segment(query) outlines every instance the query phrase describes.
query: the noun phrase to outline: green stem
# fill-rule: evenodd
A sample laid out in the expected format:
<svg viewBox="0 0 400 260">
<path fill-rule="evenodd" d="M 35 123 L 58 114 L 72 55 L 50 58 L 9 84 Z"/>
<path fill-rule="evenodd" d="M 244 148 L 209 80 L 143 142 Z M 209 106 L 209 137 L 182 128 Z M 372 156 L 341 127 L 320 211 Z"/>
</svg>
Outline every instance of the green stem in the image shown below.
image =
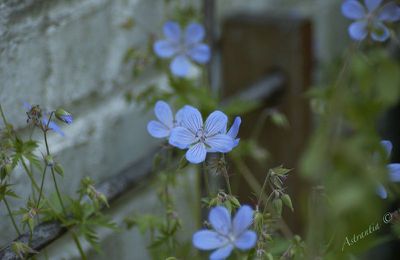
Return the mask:
<svg viewBox="0 0 400 260">
<path fill-rule="evenodd" d="M 205 163 L 203 163 L 203 167 L 204 183 L 206 190 L 208 196 L 211 196 L 209 185 L 208 173 L 207 169 L 205 165 Z"/>
<path fill-rule="evenodd" d="M 0 113 L 3 120 L 3 122 L 7 128 L 8 123 L 4 114 L 1 104 L 0 105 Z"/>
<path fill-rule="evenodd" d="M 31 181 L 31 184 L 32 182 L 34 188 L 39 192 L 40 192 L 40 189 L 35 180 L 33 177 L 32 173 L 31 173 L 26 164 L 23 158 L 20 160 L 23 166 L 23 167 L 25 170 Z"/>
<path fill-rule="evenodd" d="M 85 252 L 84 252 L 79 240 L 78 236 L 76 235 L 74 231 L 71 231 L 71 234 L 74 241 L 77 247 L 80 254 L 82 260 L 87 260 L 87 258 Z"/>
<path fill-rule="evenodd" d="M 6 197 L 4 197 L 3 200 L 5 204 L 9 215 L 13 225 L 19 237 L 21 234 L 17 226 L 14 218 L 12 214 L 11 210 L 7 201 Z"/>
<path fill-rule="evenodd" d="M 39 197 L 38 199 L 36 208 L 39 208 L 40 203 L 42 195 L 44 183 L 45 178 L 47 170 L 47 164 L 46 162 L 42 176 L 41 184 L 39 193 Z"/>
</svg>

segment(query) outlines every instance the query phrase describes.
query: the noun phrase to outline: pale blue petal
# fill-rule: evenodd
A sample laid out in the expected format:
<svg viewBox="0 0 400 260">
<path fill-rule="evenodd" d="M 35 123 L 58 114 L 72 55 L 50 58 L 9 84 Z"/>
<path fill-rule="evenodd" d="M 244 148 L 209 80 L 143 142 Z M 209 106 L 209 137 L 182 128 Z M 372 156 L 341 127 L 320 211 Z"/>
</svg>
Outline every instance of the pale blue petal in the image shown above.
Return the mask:
<svg viewBox="0 0 400 260">
<path fill-rule="evenodd" d="M 233 249 L 233 245 L 229 244 L 228 245 L 217 250 L 213 252 L 210 256 L 210 260 L 223 260 L 227 258 L 231 253 Z"/>
<path fill-rule="evenodd" d="M 197 132 L 203 128 L 203 121 L 202 116 L 198 109 L 195 108 L 191 106 L 185 106 L 183 112 L 182 118 L 183 118 L 181 122 L 182 126 L 187 128 L 189 130 L 195 135 Z"/>
<path fill-rule="evenodd" d="M 244 232 L 241 235 L 235 239 L 235 243 L 234 241 L 236 247 L 242 250 L 247 250 L 252 248 L 256 245 L 257 239 L 257 235 L 254 231 L 248 230 Z"/>
<path fill-rule="evenodd" d="M 381 4 L 382 0 L 365 0 L 365 6 L 366 4 L 368 11 L 371 13 L 372 12 Z"/>
<path fill-rule="evenodd" d="M 384 148 L 386 152 L 388 157 L 390 157 L 393 146 L 391 142 L 392 141 L 385 140 L 383 140 L 380 142 L 381 144 Z"/>
<path fill-rule="evenodd" d="M 236 117 L 231 127 L 227 133 L 227 135 L 231 137 L 233 139 L 235 139 L 237 137 L 238 133 L 241 123 L 241 119 L 240 117 Z"/>
<path fill-rule="evenodd" d="M 201 24 L 195 23 L 191 23 L 186 27 L 185 36 L 185 43 L 186 45 L 190 45 L 194 43 L 197 43 L 203 40 L 205 35 L 205 31 L 203 26 Z"/>
<path fill-rule="evenodd" d="M 211 250 L 225 246 L 229 241 L 226 237 L 222 236 L 216 232 L 215 231 L 205 230 L 201 230 L 196 232 L 193 236 L 192 241 L 194 246 L 199 249 L 204 250 Z"/>
<path fill-rule="evenodd" d="M 188 47 L 187 53 L 191 58 L 193 60 L 198 63 L 203 64 L 208 62 L 210 58 L 210 49 L 208 45 L 204 44 L 196 44 L 189 48 Z"/>
<path fill-rule="evenodd" d="M 348 0 L 344 2 L 341 7 L 342 13 L 344 16 L 350 19 L 361 19 L 365 17 L 366 13 L 365 9 L 358 1 L 354 0 Z"/>
<path fill-rule="evenodd" d="M 173 115 L 172 111 L 170 107 L 166 102 L 162 101 L 157 101 L 155 105 L 154 111 L 156 116 L 159 120 L 161 122 L 170 129 L 173 127 Z"/>
<path fill-rule="evenodd" d="M 226 115 L 223 112 L 219 111 L 215 111 L 210 114 L 206 120 L 205 125 L 206 136 L 212 136 L 217 134 L 226 129 L 226 127 L 228 119 Z"/>
<path fill-rule="evenodd" d="M 248 205 L 244 205 L 239 208 L 233 220 L 233 232 L 236 237 L 237 237 L 246 230 L 250 227 L 253 222 L 253 216 L 254 212 L 252 208 Z"/>
<path fill-rule="evenodd" d="M 188 73 L 192 65 L 186 55 L 177 55 L 172 61 L 170 65 L 170 68 L 172 72 L 175 76 L 182 77 L 186 76 Z"/>
<path fill-rule="evenodd" d="M 180 42 L 181 34 L 180 27 L 178 23 L 170 21 L 169 21 L 164 24 L 163 29 L 164 34 L 168 39 L 173 41 L 176 42 Z"/>
<path fill-rule="evenodd" d="M 223 235 L 228 235 L 231 229 L 231 218 L 230 214 L 226 208 L 221 206 L 218 206 L 211 209 L 209 215 L 209 221 L 214 229 L 219 233 Z"/>
<path fill-rule="evenodd" d="M 48 128 L 53 131 L 58 133 L 59 134 L 64 137 L 65 135 L 63 131 L 61 129 L 55 122 L 51 121 L 48 123 L 48 119 L 47 118 L 43 118 L 42 122 L 46 127 L 47 125 L 48 124 Z"/>
<path fill-rule="evenodd" d="M 376 192 L 379 196 L 380 197 L 383 199 L 386 199 L 387 197 L 387 192 L 383 185 L 378 185 L 376 189 Z"/>
<path fill-rule="evenodd" d="M 355 22 L 350 25 L 348 30 L 350 35 L 352 39 L 359 41 L 365 39 L 368 33 L 367 28 L 367 22 L 365 21 L 359 21 Z"/>
<path fill-rule="evenodd" d="M 182 121 L 184 117 L 184 113 L 185 107 L 184 107 L 180 109 L 179 109 L 175 115 L 175 126 L 180 126 L 182 125 Z"/>
<path fill-rule="evenodd" d="M 374 23 L 372 30 L 371 37 L 376 41 L 383 42 L 387 40 L 390 36 L 390 33 L 388 29 L 384 24 L 379 22 L 380 23 Z"/>
<path fill-rule="evenodd" d="M 198 142 L 190 147 L 188 151 L 186 153 L 186 158 L 190 163 L 197 164 L 202 162 L 205 160 L 207 151 L 206 150 L 204 143 L 200 142 Z"/>
<path fill-rule="evenodd" d="M 388 164 L 387 167 L 389 171 L 389 178 L 391 182 L 400 182 L 400 164 L 398 163 L 391 163 L 393 164 Z"/>
<path fill-rule="evenodd" d="M 31 104 L 27 103 L 29 102 L 23 101 L 23 106 L 24 108 L 27 112 L 31 110 L 32 108 Z"/>
<path fill-rule="evenodd" d="M 385 4 L 380 10 L 378 14 L 378 18 L 380 21 L 384 21 L 393 22 L 400 20 L 400 9 L 398 5 L 394 2 L 390 2 L 386 4 Z"/>
<path fill-rule="evenodd" d="M 232 138 L 225 134 L 219 134 L 209 137 L 207 137 L 205 141 L 208 147 L 208 151 L 213 152 L 217 152 L 226 153 L 231 151 L 235 145 L 235 141 Z"/>
<path fill-rule="evenodd" d="M 190 145 L 196 141 L 195 136 L 193 133 L 186 128 L 182 127 L 176 127 L 171 130 L 169 141 L 169 144 L 176 147 L 181 149 L 185 149 L 189 147 Z"/>
<path fill-rule="evenodd" d="M 162 58 L 169 58 L 176 54 L 179 48 L 179 45 L 176 43 L 169 40 L 161 40 L 156 42 L 155 42 L 153 46 L 154 51 L 157 55 L 158 56 Z"/>
<path fill-rule="evenodd" d="M 155 137 L 156 138 L 164 138 L 169 136 L 170 134 L 170 129 L 161 123 L 153 120 L 149 122 L 147 126 L 147 130 L 151 136 Z"/>
</svg>

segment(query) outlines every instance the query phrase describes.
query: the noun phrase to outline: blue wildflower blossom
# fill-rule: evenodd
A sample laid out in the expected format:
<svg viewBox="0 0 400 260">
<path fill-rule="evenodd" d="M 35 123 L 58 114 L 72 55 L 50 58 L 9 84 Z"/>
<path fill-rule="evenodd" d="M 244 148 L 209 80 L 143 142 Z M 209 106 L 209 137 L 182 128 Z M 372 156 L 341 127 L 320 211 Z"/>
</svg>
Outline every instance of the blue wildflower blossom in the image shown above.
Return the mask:
<svg viewBox="0 0 400 260">
<path fill-rule="evenodd" d="M 235 138 L 237 137 L 241 122 L 241 118 L 240 117 L 236 117 L 231 127 L 227 133 L 227 135 L 231 137 L 234 141 L 234 146 L 233 148 L 237 146 L 239 144 L 240 138 Z"/>
<path fill-rule="evenodd" d="M 61 129 L 55 122 L 51 121 L 49 123 L 49 114 L 41 110 L 39 106 L 37 105 L 33 106 L 27 102 L 23 102 L 23 106 L 26 110 L 26 113 L 28 117 L 27 122 L 37 126 L 40 128 L 45 131 L 50 130 L 54 131 L 61 135 L 61 136 L 65 136 L 64 132 Z"/>
<path fill-rule="evenodd" d="M 389 30 L 383 22 L 394 22 L 400 20 L 400 9 L 394 1 L 391 1 L 380 7 L 382 0 L 364 0 L 366 8 L 357 0 L 345 0 L 341 7 L 342 12 L 344 16 L 350 19 L 357 20 L 349 26 L 348 31 L 352 39 L 359 41 L 364 40 L 370 32 L 371 39 L 381 42 L 385 41 L 389 38 L 390 34 Z"/>
<path fill-rule="evenodd" d="M 162 101 L 157 101 L 155 105 L 154 112 L 156 116 L 159 121 L 152 120 L 148 123 L 147 128 L 148 132 L 155 138 L 165 138 L 170 136 L 170 133 L 173 128 L 180 125 L 181 117 L 182 117 L 183 109 L 180 109 L 176 114 L 174 119 L 172 111 L 170 107 L 166 102 Z"/>
<path fill-rule="evenodd" d="M 195 164 L 203 162 L 205 160 L 207 152 L 217 152 L 226 153 L 231 151 L 235 145 L 234 139 L 226 134 L 221 133 L 226 127 L 227 121 L 227 117 L 222 111 L 215 111 L 209 115 L 204 124 L 201 114 L 196 108 L 189 106 L 185 106 L 183 109 L 180 125 L 172 129 L 169 141 L 170 144 L 181 149 L 189 149 L 186 153 L 186 159 L 190 162 Z"/>
<path fill-rule="evenodd" d="M 182 35 L 180 25 L 175 22 L 169 21 L 164 24 L 163 31 L 166 39 L 157 41 L 154 44 L 153 48 L 156 54 L 161 58 L 169 58 L 174 57 L 170 65 L 170 68 L 173 74 L 180 77 L 183 77 L 187 75 L 192 65 L 190 59 L 202 65 L 210 60 L 210 50 L 208 45 L 200 42 L 204 39 L 205 33 L 203 26 L 197 23 L 191 23 L 186 27 L 184 36 Z"/>
<path fill-rule="evenodd" d="M 400 182 L 400 163 L 391 163 L 387 165 L 387 167 L 389 174 L 389 180 L 392 182 Z M 387 140 L 383 140 L 382 142 L 381 140 L 381 145 L 383 146 L 386 151 L 387 156 L 389 159 L 393 147 L 391 142 Z M 377 194 L 383 199 L 387 199 L 387 192 L 384 186 L 380 184 L 379 184 L 376 190 Z"/>
<path fill-rule="evenodd" d="M 257 234 L 248 228 L 253 224 L 253 211 L 251 207 L 245 205 L 240 207 L 232 221 L 228 210 L 224 207 L 219 206 L 212 208 L 209 214 L 209 221 L 214 230 L 202 230 L 198 231 L 193 235 L 192 242 L 195 247 L 201 250 L 215 250 L 210 256 L 210 260 L 219 259 L 217 260 L 225 259 L 229 256 L 234 248 L 237 248 L 241 250 L 248 250 L 254 247 L 257 241 Z"/>
</svg>

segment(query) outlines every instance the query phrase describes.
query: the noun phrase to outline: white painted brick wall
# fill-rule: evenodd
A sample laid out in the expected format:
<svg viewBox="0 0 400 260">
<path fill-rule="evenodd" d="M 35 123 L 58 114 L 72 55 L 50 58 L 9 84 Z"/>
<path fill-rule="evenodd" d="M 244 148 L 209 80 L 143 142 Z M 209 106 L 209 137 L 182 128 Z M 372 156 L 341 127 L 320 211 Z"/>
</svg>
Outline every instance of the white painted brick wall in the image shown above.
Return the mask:
<svg viewBox="0 0 400 260">
<path fill-rule="evenodd" d="M 146 123 L 151 114 L 144 115 L 137 105 L 125 103 L 122 89 L 130 88 L 141 89 L 152 83 L 165 83 L 165 79 L 150 70 L 145 72 L 143 77 L 132 82 L 130 78 L 130 68 L 121 62 L 128 47 L 144 48 L 150 33 L 161 34 L 162 23 L 169 17 L 165 13 L 166 7 L 163 0 L 2 0 L 0 4 L 0 101 L 11 123 L 21 129 L 25 127 L 25 114 L 21 105 L 22 99 L 54 110 L 57 105 L 61 105 L 72 112 L 76 120 L 71 126 L 63 127 L 67 137 L 63 138 L 56 135 L 50 136 L 50 148 L 56 155 L 56 159 L 64 165 L 66 170 L 61 186 L 62 191 L 68 194 L 73 194 L 83 176 L 90 176 L 99 181 L 117 172 L 158 144 L 146 132 Z M 331 15 L 328 8 L 339 5 L 337 0 L 320 1 L 316 0 L 299 1 L 295 0 L 256 0 L 252 1 L 232 0 L 218 0 L 217 5 L 219 19 L 238 11 L 258 11 L 279 6 L 282 10 L 294 6 L 303 13 L 311 14 L 317 25 L 317 40 L 319 56 L 323 58 L 336 45 L 324 34 L 327 18 L 312 10 L 321 8 Z M 119 259 L 134 259 L 128 254 L 133 251 L 146 258 L 143 241 L 135 230 L 116 235 L 104 234 L 105 243 L 110 251 L 103 256 L 95 259 L 106 259 L 117 255 Z M 154 189 L 140 195 L 129 195 L 112 213 L 119 221 L 128 211 L 151 211 L 155 202 Z M 76 248 L 65 238 L 52 245 L 48 250 L 50 259 L 68 259 L 77 255 Z M 0 204 L 0 246 L 15 237 L 3 205 Z M 196 195 L 189 189 L 181 192 L 180 198 L 189 198 L 189 203 L 182 200 L 180 209 L 191 225 L 187 230 L 193 229 L 196 223 L 193 219 L 196 214 L 186 211 L 194 203 Z M 21 171 L 17 171 L 14 177 L 18 194 L 24 199 L 29 193 L 26 175 Z M 135 19 L 136 25 L 130 30 L 123 30 L 120 25 L 130 17 Z M 194 0 L 183 0 L 176 3 L 182 5 L 189 1 L 200 7 L 202 1 Z M 47 193 L 54 190 L 49 177 L 45 187 Z M 12 200 L 12 206 L 15 210 L 21 205 L 21 200 Z M 146 208 L 142 208 L 143 201 L 148 202 Z M 171 7 L 167 10 L 172 13 L 175 9 Z"/>
</svg>

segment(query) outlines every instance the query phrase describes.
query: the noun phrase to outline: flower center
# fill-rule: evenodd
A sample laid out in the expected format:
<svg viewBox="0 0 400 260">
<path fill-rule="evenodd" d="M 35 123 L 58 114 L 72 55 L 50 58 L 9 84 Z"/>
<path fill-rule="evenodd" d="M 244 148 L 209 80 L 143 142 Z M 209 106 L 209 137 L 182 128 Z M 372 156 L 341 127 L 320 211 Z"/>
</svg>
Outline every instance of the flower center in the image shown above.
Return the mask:
<svg viewBox="0 0 400 260">
<path fill-rule="evenodd" d="M 196 140 L 197 138 L 200 142 L 204 143 L 206 139 L 207 131 L 206 131 L 203 129 L 199 129 L 198 131 L 197 129 L 196 136 Z"/>
</svg>

